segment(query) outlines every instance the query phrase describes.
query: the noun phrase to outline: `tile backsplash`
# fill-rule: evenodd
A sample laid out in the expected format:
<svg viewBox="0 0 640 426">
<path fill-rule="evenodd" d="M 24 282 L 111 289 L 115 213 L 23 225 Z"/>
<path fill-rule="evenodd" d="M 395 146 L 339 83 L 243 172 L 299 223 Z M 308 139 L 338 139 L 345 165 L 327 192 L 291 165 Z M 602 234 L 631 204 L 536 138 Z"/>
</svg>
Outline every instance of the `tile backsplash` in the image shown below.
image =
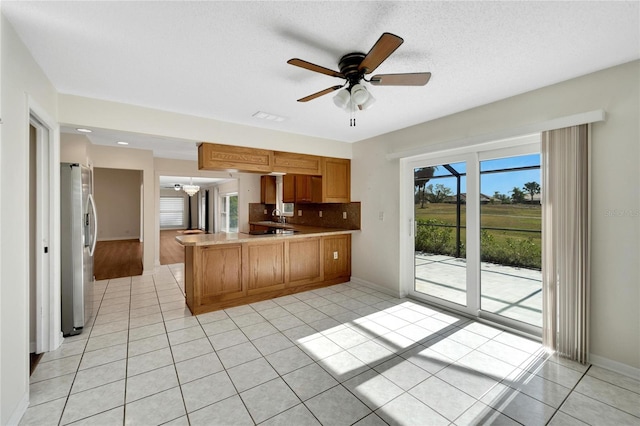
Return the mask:
<svg viewBox="0 0 640 426">
<path fill-rule="evenodd" d="M 360 229 L 361 223 L 361 202 L 346 203 L 313 204 L 301 203 L 295 204 L 294 217 L 287 217 L 287 222 L 293 224 L 345 229 Z M 272 220 L 271 212 L 275 209 L 275 205 L 258 203 L 249 203 L 249 222 L 255 222 L 267 220 Z M 302 216 L 298 215 L 301 210 Z M 265 209 L 267 212 L 266 216 L 264 213 Z M 322 217 L 319 216 L 322 211 Z M 346 212 L 346 220 L 344 217 Z"/>
</svg>

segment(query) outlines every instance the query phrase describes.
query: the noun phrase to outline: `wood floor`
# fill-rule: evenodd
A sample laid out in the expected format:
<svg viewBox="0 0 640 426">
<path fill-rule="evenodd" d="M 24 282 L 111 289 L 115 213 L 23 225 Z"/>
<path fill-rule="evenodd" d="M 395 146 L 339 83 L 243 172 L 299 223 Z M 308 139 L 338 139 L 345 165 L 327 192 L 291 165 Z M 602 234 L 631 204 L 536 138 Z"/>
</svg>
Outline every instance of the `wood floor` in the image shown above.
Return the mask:
<svg viewBox="0 0 640 426">
<path fill-rule="evenodd" d="M 94 258 L 94 274 L 97 280 L 111 279 L 130 276 L 141 275 L 143 271 L 143 264 L 142 260 L 143 250 L 143 244 L 136 239 L 134 240 L 102 241 L 97 242 Z M 175 236 L 182 235 L 182 230 L 164 230 L 160 232 L 160 264 L 164 265 L 184 262 L 184 247 L 175 240 Z"/>
<path fill-rule="evenodd" d="M 184 263 L 184 247 L 175 240 L 175 236 L 182 235 L 183 230 L 160 230 L 160 264 L 162 265 L 180 263 Z"/>
<path fill-rule="evenodd" d="M 97 280 L 111 279 L 130 276 L 141 275 L 143 270 L 142 255 L 143 251 L 142 249 L 143 245 L 138 239 L 132 240 L 104 241 L 97 241 L 94 257 L 94 274 Z"/>
</svg>

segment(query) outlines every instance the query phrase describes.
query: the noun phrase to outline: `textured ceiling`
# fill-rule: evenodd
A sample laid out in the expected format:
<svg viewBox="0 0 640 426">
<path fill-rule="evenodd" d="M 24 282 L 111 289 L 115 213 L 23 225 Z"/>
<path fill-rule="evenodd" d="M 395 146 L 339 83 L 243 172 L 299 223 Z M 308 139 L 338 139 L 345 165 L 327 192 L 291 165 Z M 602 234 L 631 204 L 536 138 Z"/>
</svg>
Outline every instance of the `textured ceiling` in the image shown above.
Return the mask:
<svg viewBox="0 0 640 426">
<path fill-rule="evenodd" d="M 126 103 L 226 121 L 349 142 L 361 140 L 640 58 L 640 2 L 212 2 L 58 2 L 2 1 L 2 10 L 59 92 Z M 357 127 L 349 127 L 349 115 L 333 105 L 331 94 L 303 104 L 295 100 L 343 81 L 286 64 L 294 56 L 335 70 L 340 56 L 351 51 L 367 52 L 384 31 L 404 37 L 405 42 L 375 73 L 432 72 L 432 80 L 424 87 L 369 87 L 378 102 L 369 110 L 357 113 Z M 287 118 L 281 122 L 259 120 L 251 116 L 259 110 Z"/>
</svg>

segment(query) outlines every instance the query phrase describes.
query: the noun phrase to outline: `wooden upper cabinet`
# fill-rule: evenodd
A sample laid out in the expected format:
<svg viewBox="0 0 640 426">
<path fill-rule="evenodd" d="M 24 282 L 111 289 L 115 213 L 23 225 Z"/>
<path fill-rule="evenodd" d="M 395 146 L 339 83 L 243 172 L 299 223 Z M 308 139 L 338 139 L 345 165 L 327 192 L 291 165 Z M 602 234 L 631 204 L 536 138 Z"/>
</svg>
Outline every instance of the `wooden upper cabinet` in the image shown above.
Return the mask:
<svg viewBox="0 0 640 426">
<path fill-rule="evenodd" d="M 273 151 L 253 148 L 224 145 L 209 143 L 201 143 L 198 148 L 198 168 L 201 170 L 233 170 L 241 172 L 259 172 L 270 173 L 273 169 Z"/>
<path fill-rule="evenodd" d="M 292 174 L 288 174 L 283 176 L 282 195 L 282 199 L 283 203 L 294 203 L 296 194 L 295 179 L 296 176 Z"/>
<path fill-rule="evenodd" d="M 295 199 L 297 203 L 322 203 L 322 178 L 319 176 L 295 175 Z"/>
<path fill-rule="evenodd" d="M 327 203 L 350 203 L 350 159 L 345 159 L 324 157 L 322 163 L 322 202 Z"/>
<path fill-rule="evenodd" d="M 311 155 L 275 151 L 273 159 L 273 171 L 276 172 L 304 175 L 321 175 L 322 171 L 322 163 L 323 157 Z"/>
<path fill-rule="evenodd" d="M 283 202 L 341 203 L 350 203 L 350 159 L 345 159 L 251 148 L 207 143 L 201 143 L 198 148 L 198 166 L 200 170 L 231 170 L 243 172 L 269 173 L 273 172 L 286 173 L 283 183 Z M 271 204 L 270 200 L 262 203 Z M 296 190 L 299 185 L 300 189 Z"/>
<path fill-rule="evenodd" d="M 275 176 L 263 175 L 265 176 L 261 176 L 261 204 L 276 204 L 276 180 Z"/>
<path fill-rule="evenodd" d="M 321 176 L 300 175 L 288 174 L 283 176 L 283 202 L 288 203 L 322 203 L 322 180 Z"/>
</svg>

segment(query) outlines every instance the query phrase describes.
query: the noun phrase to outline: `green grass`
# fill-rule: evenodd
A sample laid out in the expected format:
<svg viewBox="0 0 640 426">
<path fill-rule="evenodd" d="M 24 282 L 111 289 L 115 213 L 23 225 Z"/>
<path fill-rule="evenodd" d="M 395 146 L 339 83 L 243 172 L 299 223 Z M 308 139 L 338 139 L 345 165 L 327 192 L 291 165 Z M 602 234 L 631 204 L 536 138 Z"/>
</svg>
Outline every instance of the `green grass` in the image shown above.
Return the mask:
<svg viewBox="0 0 640 426">
<path fill-rule="evenodd" d="M 541 231 L 541 205 L 496 205 L 488 204 L 481 206 L 481 258 L 485 261 L 507 265 L 540 269 L 541 257 L 541 232 L 520 232 L 516 230 L 526 230 Z M 455 227 L 419 226 L 416 242 L 416 249 L 441 254 L 455 255 Z M 420 208 L 419 204 L 415 206 L 415 215 L 417 223 L 429 223 L 433 225 L 456 225 L 456 208 L 455 204 L 438 203 L 440 204 L 425 204 L 425 208 Z M 466 222 L 466 205 L 461 205 L 461 226 L 464 227 Z M 461 228 L 461 237 L 463 256 L 465 251 L 466 229 Z M 501 228 L 496 230 L 487 228 Z"/>
</svg>

